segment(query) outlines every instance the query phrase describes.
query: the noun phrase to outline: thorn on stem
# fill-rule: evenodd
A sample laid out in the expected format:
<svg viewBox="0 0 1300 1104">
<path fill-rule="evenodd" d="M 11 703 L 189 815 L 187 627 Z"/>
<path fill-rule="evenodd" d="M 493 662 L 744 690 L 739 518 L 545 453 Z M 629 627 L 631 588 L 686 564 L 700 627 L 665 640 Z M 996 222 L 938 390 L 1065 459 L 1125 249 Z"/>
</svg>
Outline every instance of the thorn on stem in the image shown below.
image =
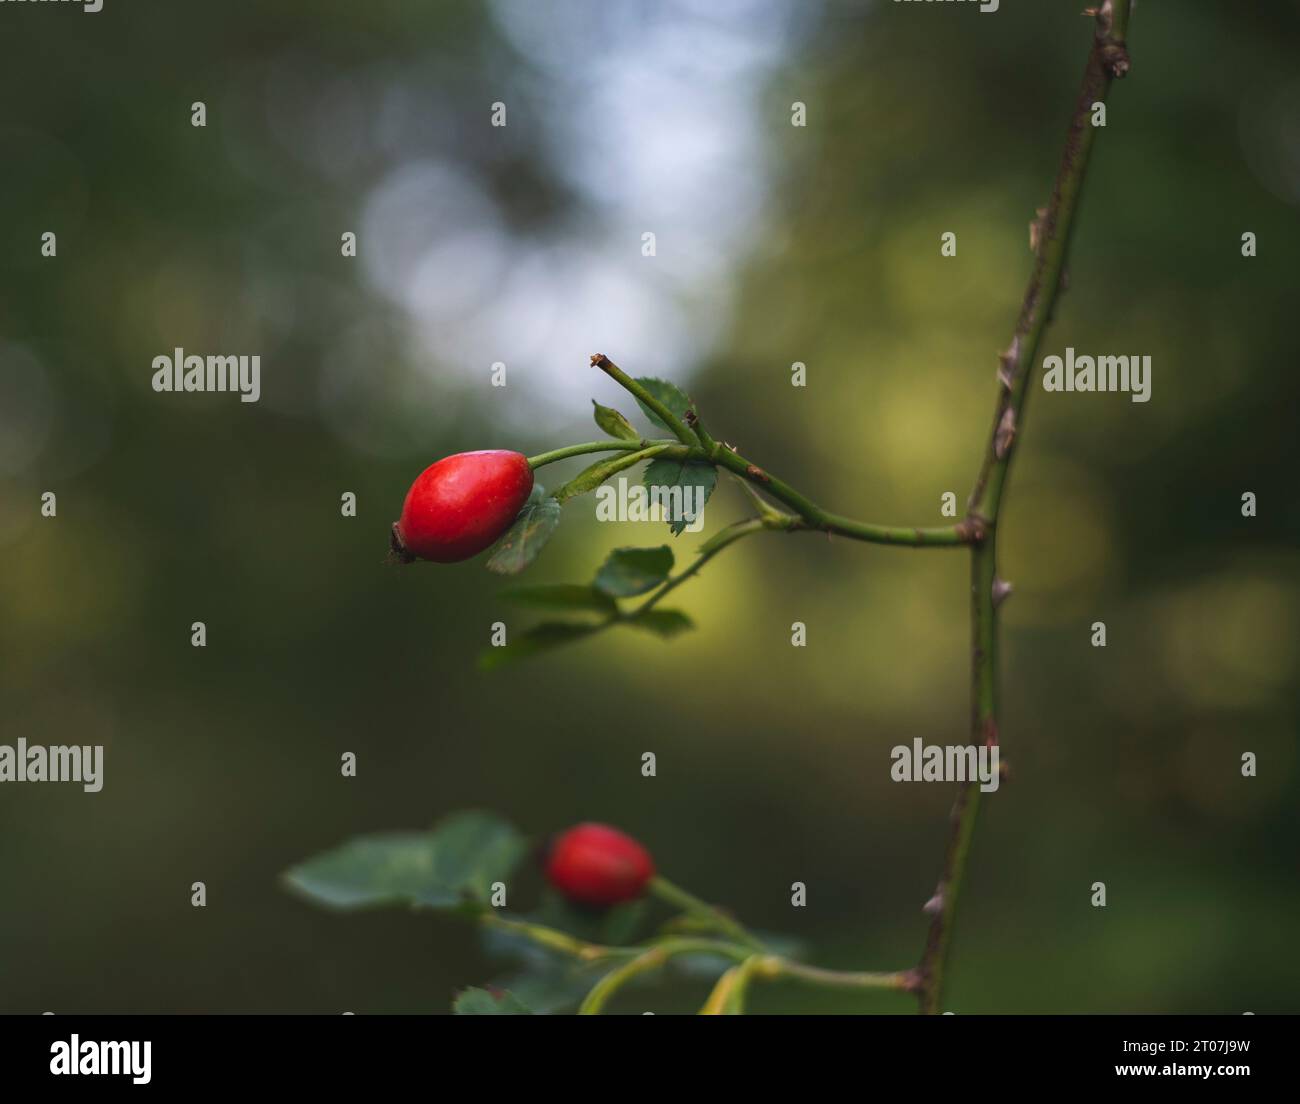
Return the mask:
<svg viewBox="0 0 1300 1104">
<path fill-rule="evenodd" d="M 764 483 L 771 483 L 771 478 L 767 473 L 753 464 L 749 464 L 746 469 L 746 475 L 751 479 Z"/>
<path fill-rule="evenodd" d="M 1085 13 L 1094 15 L 1097 21 L 1096 38 L 1098 45 L 1100 59 L 1103 67 L 1112 78 L 1121 79 L 1127 75 L 1131 68 L 1131 62 L 1125 44 L 1112 38 L 1114 27 L 1114 15 L 1113 0 L 1105 0 L 1099 7 L 1085 9 Z"/>
<path fill-rule="evenodd" d="M 1013 585 L 1011 582 L 995 577 L 992 586 L 992 600 L 995 608 L 999 607 L 1013 592 Z"/>
<path fill-rule="evenodd" d="M 1014 406 L 1008 405 L 1005 410 L 999 422 L 995 435 L 994 445 L 996 458 L 1000 461 L 1006 457 L 1014 440 L 1016 433 L 1016 415 Z"/>
<path fill-rule="evenodd" d="M 1021 340 L 1020 335 L 1016 334 L 1007 350 L 999 354 L 1000 366 L 998 374 L 998 379 L 1002 386 L 1008 391 L 1012 390 L 1014 379 L 1017 374 L 1021 352 Z"/>
<path fill-rule="evenodd" d="M 936 890 L 935 894 L 923 905 L 922 909 L 923 913 L 932 916 L 938 916 L 942 914 L 944 907 L 944 893 L 942 883 Z"/>
<path fill-rule="evenodd" d="M 1048 212 L 1048 208 L 1039 206 L 1036 210 L 1036 216 L 1029 224 L 1029 244 L 1031 252 L 1037 254 L 1042 243 L 1044 225 Z"/>
<path fill-rule="evenodd" d="M 991 748 L 999 745 L 999 732 L 997 723 L 994 717 L 990 716 L 985 718 L 982 728 L 982 732 L 985 746 Z"/>
</svg>

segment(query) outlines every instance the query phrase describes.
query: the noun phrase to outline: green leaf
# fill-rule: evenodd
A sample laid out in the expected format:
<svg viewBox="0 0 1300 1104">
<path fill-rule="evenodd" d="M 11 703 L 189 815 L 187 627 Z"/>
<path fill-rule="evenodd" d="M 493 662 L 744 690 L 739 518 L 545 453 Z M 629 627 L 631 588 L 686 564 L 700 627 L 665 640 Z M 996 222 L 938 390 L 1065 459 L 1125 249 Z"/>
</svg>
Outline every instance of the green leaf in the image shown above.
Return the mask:
<svg viewBox="0 0 1300 1104">
<path fill-rule="evenodd" d="M 674 556 L 670 546 L 664 545 L 656 548 L 620 548 L 611 552 L 595 577 L 594 585 L 597 590 L 615 598 L 635 596 L 651 590 L 667 578 L 674 564 Z"/>
<path fill-rule="evenodd" d="M 524 606 L 577 611 L 586 611 L 608 615 L 616 611 L 617 605 L 609 595 L 589 585 L 569 584 L 553 584 L 515 587 L 501 592 L 501 597 L 508 602 Z"/>
<path fill-rule="evenodd" d="M 487 569 L 498 574 L 511 575 L 520 573 L 534 560 L 553 533 L 560 520 L 561 506 L 555 498 L 545 496 L 544 488 L 536 484 L 528 500 L 509 529 L 495 544 L 486 563 Z"/>
<path fill-rule="evenodd" d="M 694 628 L 694 622 L 682 611 L 674 609 L 661 609 L 656 607 L 634 617 L 627 619 L 626 624 L 645 629 L 667 639 Z"/>
<path fill-rule="evenodd" d="M 694 518 L 697 507 L 701 513 L 713 491 L 717 480 L 716 470 L 711 464 L 667 458 L 656 458 L 648 464 L 643 477 L 643 484 L 651 493 L 651 503 L 660 502 L 673 534 L 678 536 Z"/>
<path fill-rule="evenodd" d="M 672 446 L 661 445 L 642 450 L 626 452 L 618 456 L 597 461 L 585 469 L 555 492 L 555 499 L 562 503 L 569 499 L 593 490 L 613 475 L 637 464 Z"/>
<path fill-rule="evenodd" d="M 635 381 L 680 419 L 684 418 L 685 413 L 691 406 L 691 399 L 672 383 L 652 377 L 638 377 Z M 671 427 L 661 418 L 638 398 L 637 402 L 645 414 L 654 424 L 671 431 Z"/>
<path fill-rule="evenodd" d="M 604 406 L 592 399 L 594 408 L 594 419 L 598 427 L 609 436 L 622 440 L 633 441 L 639 441 L 641 436 L 625 417 L 616 409 Z"/>
<path fill-rule="evenodd" d="M 557 501 L 563 502 L 591 491 L 603 483 L 606 479 L 629 465 L 627 455 L 620 455 L 613 458 L 606 458 L 595 462 L 582 470 L 571 480 L 559 488 L 556 493 Z"/>
<path fill-rule="evenodd" d="M 576 622 L 542 622 L 517 635 L 510 636 L 505 646 L 487 648 L 479 654 L 478 665 L 481 670 L 492 670 L 509 663 L 534 656 L 575 641 L 599 629 L 601 625 Z"/>
<path fill-rule="evenodd" d="M 506 880 L 526 851 L 528 842 L 508 823 L 491 814 L 471 811 L 450 816 L 430 831 L 363 835 L 290 869 L 284 876 L 289 887 L 314 901 L 341 910 L 402 903 L 449 909 L 472 902 L 486 903 L 492 882 Z"/>
<path fill-rule="evenodd" d="M 532 1010 L 523 1003 L 511 992 L 507 990 L 491 991 L 486 989 L 470 987 L 459 994 L 453 1004 L 452 1009 L 456 1015 L 507 1015 L 532 1014 Z"/>
</svg>

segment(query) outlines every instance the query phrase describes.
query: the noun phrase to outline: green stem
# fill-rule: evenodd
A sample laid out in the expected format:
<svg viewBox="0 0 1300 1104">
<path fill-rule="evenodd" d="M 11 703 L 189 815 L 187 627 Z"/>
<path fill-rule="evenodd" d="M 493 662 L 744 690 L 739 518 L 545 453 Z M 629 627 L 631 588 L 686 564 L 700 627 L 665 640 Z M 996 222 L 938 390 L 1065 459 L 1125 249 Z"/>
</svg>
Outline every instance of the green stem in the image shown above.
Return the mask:
<svg viewBox="0 0 1300 1104">
<path fill-rule="evenodd" d="M 765 951 L 764 945 L 740 924 L 717 908 L 703 901 L 660 876 L 655 876 L 650 883 L 651 892 L 665 902 L 681 909 L 689 915 L 754 950 Z"/>
<path fill-rule="evenodd" d="M 791 531 L 815 531 L 831 533 L 866 542 L 917 547 L 955 547 L 970 543 L 970 533 L 964 525 L 930 528 L 875 525 L 827 512 L 783 481 L 760 469 L 733 451 L 715 443 L 704 432 L 707 447 L 693 441 L 686 446 L 669 439 L 645 439 L 638 441 L 608 439 L 570 445 L 527 458 L 532 470 L 577 455 L 608 451 L 641 452 L 654 447 L 665 458 L 694 460 L 727 468 L 746 482 L 762 488 L 797 512 L 798 520 L 779 527 Z M 640 461 L 629 460 L 626 467 Z"/>
<path fill-rule="evenodd" d="M 962 525 L 932 528 L 889 526 L 866 523 L 827 512 L 781 479 L 760 468 L 736 452 L 723 446 L 716 446 L 713 453 L 713 461 L 754 484 L 792 508 L 804 524 L 789 526 L 790 530 L 812 530 L 832 533 L 872 543 L 918 547 L 957 547 L 970 543 L 969 531 Z"/>
<path fill-rule="evenodd" d="M 616 619 L 633 619 L 649 610 L 671 591 L 697 574 L 706 563 L 729 545 L 749 534 L 774 527 L 760 518 L 751 518 L 733 524 L 719 531 L 702 546 L 699 554 L 689 567 L 663 583 L 642 603 L 634 610 Z"/>
<path fill-rule="evenodd" d="M 649 945 L 622 947 L 592 943 L 547 926 L 505 917 L 491 911 L 479 914 L 482 925 L 525 938 L 549 950 L 569 956 L 587 964 L 622 959 L 628 960 L 598 980 L 580 1006 L 579 1014 L 598 1014 L 616 991 L 633 978 L 666 964 L 673 957 L 685 954 L 709 954 L 733 959 L 746 966 L 746 982 L 750 976 L 767 980 L 790 979 L 829 989 L 881 989 L 907 991 L 916 986 L 916 972 L 875 973 L 838 971 L 811 966 L 766 953 L 749 933 L 712 907 L 659 878 L 660 888 L 666 888 L 673 904 L 687 909 L 691 915 L 715 928 L 732 929 L 736 942 L 704 937 L 674 936 L 658 940 Z"/>
<path fill-rule="evenodd" d="M 719 979 L 699 1014 L 704 1015 L 740 1015 L 744 1013 L 746 999 L 749 983 L 758 971 L 763 961 L 763 957 L 759 955 L 751 955 L 738 965 L 727 970 Z"/>
<path fill-rule="evenodd" d="M 921 1012 L 934 1015 L 942 1011 L 941 1004 L 953 928 L 981 799 L 980 782 L 973 781 L 963 784 L 951 813 L 951 828 L 942 871 L 935 895 L 927 906 L 933 916 L 919 972 L 922 982 L 918 990 Z M 971 578 L 971 743 L 978 746 L 987 742 L 998 743 L 998 627 L 993 595 L 996 561 L 994 536 L 992 532 L 972 553 Z"/>
<path fill-rule="evenodd" d="M 603 354 L 592 354 L 591 361 L 592 365 L 598 367 L 628 391 L 644 406 L 655 413 L 683 444 L 694 447 L 700 445 L 700 440 L 685 423 L 642 385 L 624 372 L 613 362 Z"/>
<path fill-rule="evenodd" d="M 714 440 L 707 431 L 697 412 L 693 408 L 688 411 L 686 420 L 689 427 L 694 432 L 706 454 L 711 456 L 718 446 Z"/>
<path fill-rule="evenodd" d="M 917 978 L 915 971 L 879 972 L 845 972 L 816 967 L 774 956 L 764 957 L 758 968 L 759 976 L 771 980 L 787 978 L 801 981 L 821 987 L 845 989 L 881 989 L 908 992 L 916 988 Z"/>
<path fill-rule="evenodd" d="M 1105 0 L 1098 14 L 1096 31 L 1051 198 L 1036 226 L 1036 259 L 1011 343 L 1002 360 L 1000 391 L 991 436 L 970 502 L 971 514 L 988 521 L 996 520 L 1014 448 L 1024 431 L 1024 409 L 1042 336 L 1051 321 L 1061 287 L 1081 192 L 1093 146 L 1100 129 L 1092 125 L 1093 104 L 1107 100 L 1114 76 L 1127 74 L 1129 62 L 1124 40 L 1128 28 L 1130 0 Z"/>
<path fill-rule="evenodd" d="M 592 491 L 606 480 L 621 471 L 680 447 L 671 442 L 665 442 L 609 459 L 598 461 L 582 471 L 571 480 L 552 492 L 551 497 L 563 504 L 569 499 Z"/>
<path fill-rule="evenodd" d="M 543 947 L 589 962 L 615 957 L 623 957 L 631 953 L 636 953 L 634 949 L 597 944 L 579 939 L 559 930 L 530 922 L 511 919 L 492 912 L 482 912 L 479 921 L 485 926 L 526 938 Z"/>
<path fill-rule="evenodd" d="M 534 469 L 575 456 L 606 451 L 635 451 L 658 445 L 676 445 L 677 441 L 660 439 L 626 440 L 607 438 L 599 441 L 586 442 L 572 445 L 546 452 L 528 458 L 529 467 Z"/>
<path fill-rule="evenodd" d="M 1003 356 L 993 428 L 970 502 L 967 524 L 973 536 L 971 571 L 971 742 L 978 746 L 999 744 L 999 686 L 996 534 L 998 520 L 1015 445 L 1023 433 L 1025 404 L 1041 339 L 1052 319 L 1063 281 L 1070 239 L 1096 130 L 1090 123 L 1094 103 L 1105 102 L 1114 78 L 1126 75 L 1130 64 L 1125 44 L 1131 0 L 1105 0 L 1097 13 L 1097 27 L 1051 199 L 1036 225 L 1036 259 L 1010 347 Z M 918 972 L 920 1010 L 931 1015 L 941 1011 L 957 906 L 981 802 L 979 783 L 966 783 L 960 791 L 952 812 L 949 840 L 938 888 L 927 909 L 933 916 Z"/>
<path fill-rule="evenodd" d="M 654 944 L 626 963 L 609 972 L 594 985 L 578 1009 L 578 1015 L 600 1015 L 609 999 L 627 982 L 641 975 L 662 968 L 673 956 L 691 953 L 719 954 L 743 960 L 752 953 L 748 950 L 713 940 L 682 938 L 665 940 Z"/>
</svg>

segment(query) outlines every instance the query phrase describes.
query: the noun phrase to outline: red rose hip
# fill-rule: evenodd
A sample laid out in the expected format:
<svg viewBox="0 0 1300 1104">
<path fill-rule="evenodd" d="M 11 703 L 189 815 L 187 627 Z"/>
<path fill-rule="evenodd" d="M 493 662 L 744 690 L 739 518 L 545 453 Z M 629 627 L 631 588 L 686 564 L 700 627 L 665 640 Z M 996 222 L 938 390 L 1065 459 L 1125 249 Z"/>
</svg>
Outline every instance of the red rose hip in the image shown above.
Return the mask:
<svg viewBox="0 0 1300 1104">
<path fill-rule="evenodd" d="M 595 823 L 583 823 L 565 831 L 553 840 L 545 860 L 545 874 L 550 883 L 571 900 L 590 906 L 607 906 L 634 899 L 641 894 L 646 884 L 655 874 L 654 863 L 649 853 L 634 839 L 609 826 Z"/>
<path fill-rule="evenodd" d="M 456 454 L 435 462 L 421 473 L 409 488 L 399 521 L 393 525 L 393 547 L 398 556 L 407 562 L 417 558 L 443 563 L 464 561 L 489 547 L 509 528 L 533 489 L 533 474 L 525 456 L 512 451 L 490 450 Z"/>
</svg>

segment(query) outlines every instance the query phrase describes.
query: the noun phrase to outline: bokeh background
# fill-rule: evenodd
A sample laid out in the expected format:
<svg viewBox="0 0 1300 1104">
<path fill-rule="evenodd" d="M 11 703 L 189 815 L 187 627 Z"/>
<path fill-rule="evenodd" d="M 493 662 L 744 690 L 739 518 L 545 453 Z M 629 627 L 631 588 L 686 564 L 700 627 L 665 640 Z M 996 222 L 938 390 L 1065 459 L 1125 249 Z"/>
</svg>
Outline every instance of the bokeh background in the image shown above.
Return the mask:
<svg viewBox="0 0 1300 1104">
<path fill-rule="evenodd" d="M 699 629 L 671 643 L 628 632 L 487 675 L 473 666 L 495 619 L 524 626 L 481 565 L 386 567 L 387 532 L 412 476 L 442 454 L 487 446 L 534 452 L 594 436 L 589 399 L 632 407 L 586 360 L 593 351 L 688 387 L 715 430 L 834 510 L 873 520 L 937 525 L 943 491 L 965 501 L 989 427 L 995 372 L 1030 267 L 1026 223 L 1047 196 L 1092 31 L 1076 0 L 1005 0 L 995 15 L 960 5 L 738 0 L 254 4 L 109 0 L 95 16 L 68 5 L 0 4 L 0 732 L 4 742 L 106 744 L 105 787 L 0 786 L 0 1009 L 7 1011 L 446 1011 L 453 991 L 499 972 L 457 920 L 400 911 L 329 915 L 287 894 L 276 881 L 285 867 L 360 832 L 421 827 L 464 806 L 495 808 L 537 838 L 583 818 L 612 821 L 646 841 L 671 877 L 765 928 L 797 935 L 821 964 L 894 969 L 916 961 L 944 843 L 951 788 L 889 782 L 891 746 L 966 738 L 966 559 L 790 536 L 746 541 L 678 594 Z M 1153 397 L 1035 394 L 1005 513 L 1002 562 L 1017 591 L 1006 611 L 1004 753 L 1014 773 L 980 824 L 955 945 L 948 1005 L 957 1012 L 1294 1011 L 1300 978 L 1296 730 L 1300 621 L 1295 274 L 1300 168 L 1300 6 L 1141 3 L 1130 36 L 1135 69 L 1115 91 L 1087 185 L 1068 293 L 1042 352 L 1152 354 Z M 151 358 L 174 349 L 262 355 L 262 400 L 153 394 Z M 589 498 L 574 504 L 529 581 L 584 581 L 612 547 L 666 540 L 660 526 L 596 525 Z M 758 991 L 756 1009 L 913 1011 L 909 999 Z M 696 1008 L 703 982 L 637 992 L 624 1007 Z M 708 508 L 708 532 L 742 514 L 743 500 L 723 485 Z M 207 649 L 190 647 L 191 621 L 208 623 Z M 44 490 L 58 493 L 58 518 L 39 517 Z M 1108 647 L 1089 646 L 1092 621 L 1108 623 Z M 1258 754 L 1259 777 L 1241 778 L 1241 752 Z M 58 259 L 39 256 L 44 231 L 58 233 Z M 358 753 L 358 778 L 340 777 L 342 752 Z M 342 232 L 358 233 L 359 257 L 340 256 Z M 342 492 L 358 494 L 359 517 L 340 517 Z M 1242 232 L 1258 234 L 1259 257 L 1241 258 Z M 788 904 L 794 880 L 809 886 L 805 910 Z M 659 777 L 640 777 L 645 750 L 658 753 Z M 808 647 L 789 646 L 794 620 L 808 624 Z M 793 361 L 807 364 L 808 388 L 790 388 Z M 1259 517 L 1240 516 L 1245 490 L 1259 495 Z M 189 906 L 194 880 L 208 885 L 207 908 Z M 1108 884 L 1108 908 L 1088 904 L 1096 880 Z M 952 230 L 960 252 L 942 259 L 938 236 Z M 807 103 L 807 128 L 790 126 L 792 102 Z"/>
</svg>

